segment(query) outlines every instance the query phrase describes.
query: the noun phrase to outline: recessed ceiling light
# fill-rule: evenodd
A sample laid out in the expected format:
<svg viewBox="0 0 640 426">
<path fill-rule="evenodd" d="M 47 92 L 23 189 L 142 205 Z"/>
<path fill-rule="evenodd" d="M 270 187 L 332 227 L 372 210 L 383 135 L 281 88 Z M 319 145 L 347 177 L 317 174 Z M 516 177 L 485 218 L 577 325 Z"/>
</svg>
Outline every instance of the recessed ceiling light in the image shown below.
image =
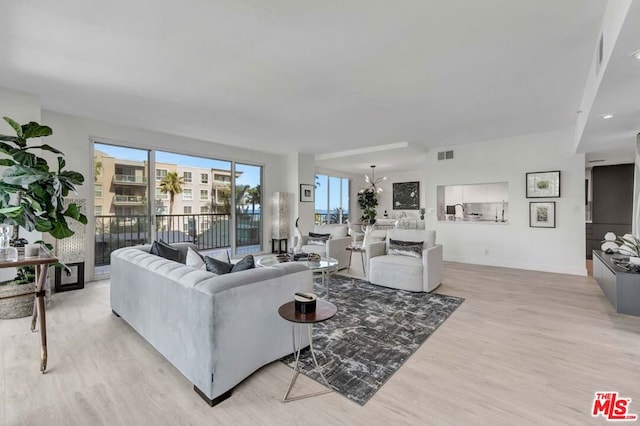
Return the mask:
<svg viewBox="0 0 640 426">
<path fill-rule="evenodd" d="M 602 114 L 602 119 L 606 119 L 605 120 L 613 118 L 615 116 L 612 114 L 604 114 L 603 116 Z"/>
<path fill-rule="evenodd" d="M 634 58 L 638 60 L 640 60 L 640 49 L 633 52 L 628 55 L 630 58 Z"/>
</svg>

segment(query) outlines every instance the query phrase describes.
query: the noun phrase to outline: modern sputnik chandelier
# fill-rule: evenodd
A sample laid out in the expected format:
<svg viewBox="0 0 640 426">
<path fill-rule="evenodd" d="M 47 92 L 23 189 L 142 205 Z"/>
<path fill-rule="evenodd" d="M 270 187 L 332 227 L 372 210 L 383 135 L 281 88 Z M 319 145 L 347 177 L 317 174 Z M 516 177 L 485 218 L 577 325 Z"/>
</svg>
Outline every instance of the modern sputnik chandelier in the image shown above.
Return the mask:
<svg viewBox="0 0 640 426">
<path fill-rule="evenodd" d="M 369 185 L 361 189 L 361 191 L 370 190 L 374 192 L 379 193 L 383 192 L 383 189 L 378 185 L 387 179 L 386 176 L 375 179 L 375 165 L 371 165 L 371 176 L 365 174 L 365 182 Z"/>
</svg>

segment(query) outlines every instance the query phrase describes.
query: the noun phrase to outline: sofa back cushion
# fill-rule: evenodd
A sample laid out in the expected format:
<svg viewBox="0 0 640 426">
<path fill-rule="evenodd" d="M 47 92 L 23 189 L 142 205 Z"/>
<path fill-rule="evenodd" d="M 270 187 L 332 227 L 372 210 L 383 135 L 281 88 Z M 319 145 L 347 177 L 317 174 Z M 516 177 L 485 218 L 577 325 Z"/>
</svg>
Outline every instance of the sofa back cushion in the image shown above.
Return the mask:
<svg viewBox="0 0 640 426">
<path fill-rule="evenodd" d="M 155 240 L 150 249 L 149 253 L 158 256 L 162 257 L 168 260 L 171 260 L 177 262 L 181 262 L 181 258 L 179 250 L 172 247 L 167 243 L 161 240 Z"/>
<path fill-rule="evenodd" d="M 427 249 L 435 246 L 435 241 L 436 235 L 435 231 L 431 230 L 400 229 L 389 229 L 387 232 L 387 253 L 389 250 L 389 241 L 390 239 L 408 242 L 423 242 L 423 249 Z"/>
<path fill-rule="evenodd" d="M 241 271 L 255 268 L 255 264 L 253 255 L 248 255 L 235 264 L 225 262 L 208 256 L 204 256 L 204 260 L 206 267 L 207 271 L 214 273 L 218 275 L 223 275 L 229 273 Z"/>
<path fill-rule="evenodd" d="M 205 261 L 203 256 L 196 251 L 189 247 L 187 251 L 186 260 L 185 262 L 186 266 L 190 266 L 199 269 L 206 269 Z"/>
<path fill-rule="evenodd" d="M 331 234 L 330 239 L 344 238 L 348 236 L 348 224 L 329 224 L 327 225 L 315 225 L 314 233 L 321 234 Z"/>
<path fill-rule="evenodd" d="M 389 239 L 388 249 L 387 254 L 392 255 L 408 256 L 410 257 L 421 258 L 423 249 L 423 242 L 405 241 Z"/>
<path fill-rule="evenodd" d="M 318 245 L 322 246 L 326 245 L 326 241 L 331 237 L 331 234 L 327 233 L 328 234 L 322 234 L 311 232 L 310 232 L 308 237 L 307 242 L 310 245 Z"/>
</svg>

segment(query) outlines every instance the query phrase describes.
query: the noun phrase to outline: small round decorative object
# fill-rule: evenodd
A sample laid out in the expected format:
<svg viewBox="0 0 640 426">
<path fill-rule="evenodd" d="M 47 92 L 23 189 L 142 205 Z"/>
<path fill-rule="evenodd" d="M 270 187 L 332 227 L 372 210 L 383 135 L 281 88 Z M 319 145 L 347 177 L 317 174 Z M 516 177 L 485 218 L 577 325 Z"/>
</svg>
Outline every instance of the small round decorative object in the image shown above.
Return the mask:
<svg viewBox="0 0 640 426">
<path fill-rule="evenodd" d="M 611 241 L 605 241 L 601 246 L 601 250 L 606 253 L 610 254 L 611 253 L 615 253 L 619 251 L 619 247 L 615 242 Z"/>
<path fill-rule="evenodd" d="M 617 237 L 616 236 L 613 232 L 607 232 L 604 236 L 604 240 L 608 242 L 611 242 L 616 241 Z"/>
<path fill-rule="evenodd" d="M 320 265 L 321 257 L 319 254 L 315 253 L 310 253 L 308 256 L 308 265 L 316 267 Z"/>
<path fill-rule="evenodd" d="M 313 293 L 306 293 L 298 292 L 300 293 L 295 293 L 294 297 L 295 307 L 295 311 L 304 314 L 313 313 L 316 309 L 316 305 L 317 295 Z"/>
</svg>

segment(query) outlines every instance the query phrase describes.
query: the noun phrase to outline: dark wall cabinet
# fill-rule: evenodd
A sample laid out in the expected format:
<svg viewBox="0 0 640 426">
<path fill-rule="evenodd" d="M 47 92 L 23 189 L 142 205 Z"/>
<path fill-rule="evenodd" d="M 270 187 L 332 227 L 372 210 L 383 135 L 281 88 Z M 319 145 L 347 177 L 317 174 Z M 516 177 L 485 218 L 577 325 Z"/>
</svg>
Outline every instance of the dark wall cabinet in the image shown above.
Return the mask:
<svg viewBox="0 0 640 426">
<path fill-rule="evenodd" d="M 631 232 L 632 222 L 634 174 L 634 164 L 621 164 L 623 165 L 601 166 L 593 167 L 592 174 L 592 220 L 591 233 L 588 226 L 586 231 L 587 245 L 587 258 L 590 258 L 590 248 L 596 250 L 600 248 L 605 233 L 610 232 L 620 235 Z"/>
</svg>

